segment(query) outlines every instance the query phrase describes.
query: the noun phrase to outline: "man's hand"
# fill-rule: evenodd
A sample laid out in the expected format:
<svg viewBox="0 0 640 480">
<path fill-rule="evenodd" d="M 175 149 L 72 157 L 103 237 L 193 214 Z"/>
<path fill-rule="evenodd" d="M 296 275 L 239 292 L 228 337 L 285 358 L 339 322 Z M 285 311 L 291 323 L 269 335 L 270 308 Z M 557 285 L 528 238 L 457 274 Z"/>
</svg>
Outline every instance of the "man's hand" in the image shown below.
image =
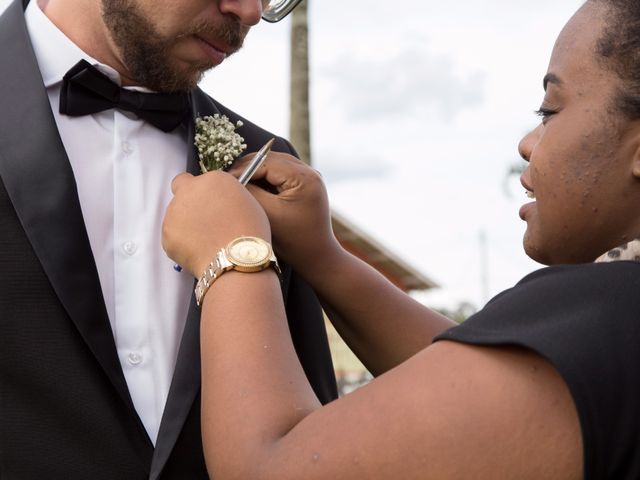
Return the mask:
<svg viewBox="0 0 640 480">
<path fill-rule="evenodd" d="M 307 272 L 318 267 L 317 262 L 324 262 L 329 255 L 339 252 L 341 248 L 332 231 L 330 211 L 326 189 L 319 173 L 296 158 L 283 153 L 270 152 L 263 165 L 257 170 L 247 188 L 259 202 L 267 214 L 270 222 L 276 254 L 303 275 Z M 230 172 L 238 176 L 251 156 L 240 159 Z M 267 187 L 262 189 L 259 185 Z"/>
<path fill-rule="evenodd" d="M 253 196 L 232 176 L 224 172 L 216 171 L 195 177 L 186 173 L 178 175 L 172 182 L 172 190 L 174 197 L 168 206 L 163 225 L 162 243 L 167 255 L 198 278 L 219 249 L 227 245 L 231 240 L 244 235 L 257 236 L 270 242 L 270 230 L 268 220 L 263 210 Z"/>
</svg>

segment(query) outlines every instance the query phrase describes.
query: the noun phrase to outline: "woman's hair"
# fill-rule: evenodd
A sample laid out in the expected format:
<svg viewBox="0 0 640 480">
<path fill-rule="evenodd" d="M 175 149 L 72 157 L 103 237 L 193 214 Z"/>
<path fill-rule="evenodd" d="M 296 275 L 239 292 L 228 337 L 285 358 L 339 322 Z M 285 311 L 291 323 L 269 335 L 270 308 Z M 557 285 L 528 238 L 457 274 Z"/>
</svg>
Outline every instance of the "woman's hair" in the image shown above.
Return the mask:
<svg viewBox="0 0 640 480">
<path fill-rule="evenodd" d="M 608 11 L 603 33 L 596 46 L 596 54 L 604 67 L 616 73 L 623 82 L 614 101 L 616 107 L 632 120 L 640 117 L 640 0 L 589 0 L 605 6 Z"/>
</svg>

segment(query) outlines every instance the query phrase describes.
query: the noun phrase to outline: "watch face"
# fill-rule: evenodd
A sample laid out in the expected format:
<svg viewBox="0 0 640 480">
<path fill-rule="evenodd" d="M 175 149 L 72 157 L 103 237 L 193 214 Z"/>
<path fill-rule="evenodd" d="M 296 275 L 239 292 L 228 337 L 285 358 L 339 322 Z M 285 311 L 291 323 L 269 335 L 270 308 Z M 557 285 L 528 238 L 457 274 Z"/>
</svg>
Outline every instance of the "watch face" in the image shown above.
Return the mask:
<svg viewBox="0 0 640 480">
<path fill-rule="evenodd" d="M 241 267 L 263 267 L 268 265 L 271 257 L 271 248 L 269 244 L 263 240 L 255 237 L 242 237 L 231 242 L 226 249 L 226 253 L 229 260 L 233 263 Z"/>
</svg>

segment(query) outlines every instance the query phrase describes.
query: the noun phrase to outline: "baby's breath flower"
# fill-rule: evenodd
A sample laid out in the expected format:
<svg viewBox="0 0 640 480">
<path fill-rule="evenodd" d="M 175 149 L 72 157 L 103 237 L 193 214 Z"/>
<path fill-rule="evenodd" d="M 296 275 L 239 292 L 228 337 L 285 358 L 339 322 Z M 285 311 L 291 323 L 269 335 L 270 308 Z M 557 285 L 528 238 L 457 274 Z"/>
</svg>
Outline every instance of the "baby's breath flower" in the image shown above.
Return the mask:
<svg viewBox="0 0 640 480">
<path fill-rule="evenodd" d="M 229 121 L 228 117 L 224 115 L 215 114 L 211 116 L 200 117 L 196 118 L 196 131 L 194 142 L 198 152 L 200 167 L 203 174 L 208 171 L 224 169 L 230 165 L 247 147 L 244 143 L 244 138 L 235 132 L 235 128 L 240 127 L 244 124 L 238 120 L 235 125 Z"/>
</svg>

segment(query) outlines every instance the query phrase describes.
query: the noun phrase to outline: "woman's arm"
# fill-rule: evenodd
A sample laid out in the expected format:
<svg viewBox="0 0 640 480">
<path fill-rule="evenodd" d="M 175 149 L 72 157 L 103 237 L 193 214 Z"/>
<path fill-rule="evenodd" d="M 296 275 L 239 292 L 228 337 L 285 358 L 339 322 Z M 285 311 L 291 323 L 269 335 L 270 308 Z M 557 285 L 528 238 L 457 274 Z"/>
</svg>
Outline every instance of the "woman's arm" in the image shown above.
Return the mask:
<svg viewBox="0 0 640 480">
<path fill-rule="evenodd" d="M 206 297 L 202 317 L 202 365 L 203 439 L 208 468 L 214 479 L 290 480 L 417 479 L 447 480 L 452 478 L 537 480 L 578 478 L 581 470 L 580 433 L 571 398 L 557 372 L 542 359 L 523 351 L 477 348 L 446 342 L 435 344 L 354 393 L 321 407 L 305 378 L 289 338 L 276 275 L 269 270 L 258 274 L 229 273 L 222 276 Z"/>
<path fill-rule="evenodd" d="M 257 273 L 227 272 L 215 281 L 204 300 L 202 315 L 202 404 L 204 449 L 209 471 L 216 480 L 237 479 L 268 480 L 360 479 L 450 479 L 457 478 L 578 479 L 581 472 L 580 428 L 569 392 L 556 371 L 545 360 L 521 350 L 470 347 L 443 341 L 425 349 L 357 391 L 321 408 L 306 379 L 290 341 L 277 276 L 270 269 Z M 216 173 L 194 178 L 184 174 L 173 183 L 176 197 L 167 211 L 162 240 L 170 256 L 194 274 L 201 271 L 217 249 L 238 235 L 257 235 L 269 240 L 269 224 L 253 198 L 229 175 Z"/>
<path fill-rule="evenodd" d="M 262 169 L 255 174 L 254 181 L 271 184 L 273 193 L 253 185 L 249 185 L 250 190 L 262 205 L 269 217 L 276 252 L 308 281 L 328 311 L 338 315 L 330 315 L 330 319 L 344 340 L 374 376 L 381 374 L 415 354 L 430 344 L 434 336 L 456 324 L 412 299 L 390 282 L 375 269 L 343 249 L 333 234 L 326 190 L 319 173 L 300 161 L 286 154 L 272 153 Z M 236 171 L 242 169 L 242 164 L 238 164 Z"/>
<path fill-rule="evenodd" d="M 318 258 L 316 265 L 303 274 L 321 300 L 333 325 L 350 348 L 374 376 L 378 376 L 406 360 L 429 345 L 436 335 L 456 324 L 451 320 L 417 302 L 399 289 L 372 267 L 342 248 L 337 249 Z"/>
</svg>

